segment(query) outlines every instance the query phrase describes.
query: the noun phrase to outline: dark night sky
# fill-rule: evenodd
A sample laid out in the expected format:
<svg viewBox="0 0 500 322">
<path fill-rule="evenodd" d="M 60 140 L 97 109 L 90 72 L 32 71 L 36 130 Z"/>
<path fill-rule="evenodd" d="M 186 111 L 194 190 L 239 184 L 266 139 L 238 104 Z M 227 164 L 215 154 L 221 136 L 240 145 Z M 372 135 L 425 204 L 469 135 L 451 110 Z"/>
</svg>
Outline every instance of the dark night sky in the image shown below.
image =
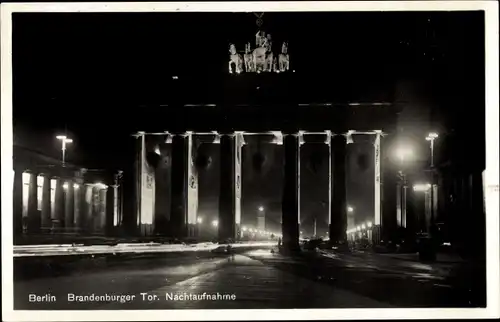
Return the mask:
<svg viewBox="0 0 500 322">
<path fill-rule="evenodd" d="M 257 29 L 255 16 L 250 13 L 121 13 L 27 14 L 13 14 L 14 135 L 47 154 L 59 156 L 59 147 L 54 141 L 54 135 L 66 129 L 75 142 L 68 152 L 68 161 L 88 167 L 129 169 L 133 163 L 134 147 L 130 134 L 137 130 L 150 131 L 142 122 L 159 124 L 172 117 L 167 106 L 179 93 L 179 80 L 188 85 L 183 103 L 214 103 L 204 98 L 216 91 L 226 94 L 228 90 L 219 80 L 227 74 L 228 44 L 233 41 L 241 51 L 247 40 L 254 44 Z M 418 109 L 422 106 L 432 106 L 432 121 L 440 124 L 445 133 L 479 126 L 478 137 L 483 139 L 484 118 L 484 16 L 482 12 L 373 12 L 369 13 L 265 13 L 263 29 L 273 35 L 274 45 L 278 51 L 282 40 L 288 41 L 292 68 L 301 85 L 294 91 L 314 102 L 318 93 L 335 101 L 341 83 L 352 84 L 350 91 L 356 93 L 358 84 L 364 83 L 366 88 L 381 88 L 393 86 L 409 93 L 412 101 L 404 117 L 418 117 L 428 112 Z M 274 183 L 279 182 L 279 158 L 264 165 L 260 173 L 253 169 L 251 157 L 243 165 L 246 174 L 243 193 L 249 196 L 243 206 L 255 210 L 255 204 L 266 203 L 267 210 L 279 212 L 280 190 Z M 314 182 L 304 194 L 302 204 L 311 216 L 305 219 L 310 231 L 312 218 L 318 214 L 319 225 L 324 226 L 326 182 L 317 180 L 326 179 L 323 145 L 304 150 L 303 182 Z M 359 146 L 351 148 L 348 184 L 348 202 L 354 205 L 361 219 L 370 217 L 372 190 L 365 183 L 372 178 L 372 167 L 360 166 L 360 158 L 370 158 L 368 153 Z M 202 189 L 200 197 L 206 203 L 199 211 L 213 212 L 214 188 Z M 459 145 L 475 146 L 473 135 L 463 135 Z M 218 171 L 202 176 L 212 188 Z M 273 160 L 273 153 L 264 150 L 264 159 Z M 216 163 L 217 149 L 213 147 L 212 156 Z M 189 111 L 187 116 L 196 118 L 196 113 Z M 153 106 L 154 114 L 143 106 Z M 259 197 L 254 191 L 267 195 Z"/>
<path fill-rule="evenodd" d="M 256 16 L 251 13 L 107 13 L 41 14 L 13 14 L 14 125 L 36 128 L 49 138 L 56 131 L 66 127 L 78 142 L 80 151 L 93 152 L 92 156 L 77 158 L 83 162 L 101 163 L 124 150 L 123 138 L 135 130 L 134 115 L 141 112 L 140 106 L 147 104 L 160 104 L 169 100 L 173 74 L 182 79 L 202 79 L 208 87 L 212 80 L 227 73 L 228 43 L 235 42 L 240 50 L 246 41 L 254 42 Z M 419 93 L 423 99 L 439 106 L 439 114 L 447 120 L 461 118 L 462 105 L 482 104 L 484 64 L 483 12 L 397 13 L 367 13 L 265 13 L 263 28 L 272 34 L 275 46 L 283 40 L 288 40 L 293 69 L 304 78 L 304 92 L 311 90 L 310 81 L 321 82 L 323 90 L 335 91 L 328 86 L 330 79 L 389 79 L 395 82 L 410 80 L 423 89 Z"/>
</svg>

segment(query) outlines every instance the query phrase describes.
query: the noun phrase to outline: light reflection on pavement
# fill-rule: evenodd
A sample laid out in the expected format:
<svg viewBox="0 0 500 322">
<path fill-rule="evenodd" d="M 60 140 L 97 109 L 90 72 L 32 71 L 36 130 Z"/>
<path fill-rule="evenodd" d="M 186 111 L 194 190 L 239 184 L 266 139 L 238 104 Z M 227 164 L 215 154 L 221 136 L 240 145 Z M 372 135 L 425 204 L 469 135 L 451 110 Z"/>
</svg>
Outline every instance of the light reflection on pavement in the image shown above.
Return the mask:
<svg viewBox="0 0 500 322">
<path fill-rule="evenodd" d="M 126 260 L 114 266 L 106 266 L 99 270 L 77 272 L 67 276 L 55 276 L 15 282 L 15 297 L 16 309 L 147 309 L 190 308 L 197 309 L 224 308 L 363 308 L 398 307 L 439 307 L 464 306 L 464 300 L 459 298 L 456 291 L 449 281 L 450 267 L 445 265 L 432 265 L 386 258 L 372 254 L 333 254 L 305 253 L 297 257 L 286 256 L 266 248 L 243 250 L 238 254 L 185 253 L 181 256 L 173 255 L 153 258 Z M 235 294 L 238 300 L 232 301 L 135 301 L 124 304 L 82 303 L 68 303 L 66 299 L 67 293 L 101 295 L 105 293 L 138 295 L 142 292 L 149 292 L 164 300 L 166 292 L 179 293 L 187 292 L 198 293 L 222 293 Z M 57 303 L 28 303 L 27 298 L 29 293 L 57 295 Z"/>
</svg>

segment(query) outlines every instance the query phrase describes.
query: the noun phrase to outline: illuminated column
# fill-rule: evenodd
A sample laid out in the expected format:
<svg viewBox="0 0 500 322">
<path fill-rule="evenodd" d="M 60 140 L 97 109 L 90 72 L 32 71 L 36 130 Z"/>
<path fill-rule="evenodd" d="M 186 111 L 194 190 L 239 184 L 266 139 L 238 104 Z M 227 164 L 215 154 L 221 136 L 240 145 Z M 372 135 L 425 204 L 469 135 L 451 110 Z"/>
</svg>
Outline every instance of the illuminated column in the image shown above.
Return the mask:
<svg viewBox="0 0 500 322">
<path fill-rule="evenodd" d="M 282 223 L 283 247 L 288 250 L 293 251 L 299 250 L 300 214 L 300 147 L 302 138 L 302 134 L 290 133 L 284 133 L 284 181 L 282 205 Z"/>
<path fill-rule="evenodd" d="M 430 232 L 431 222 L 431 190 L 429 189 L 424 192 L 425 211 L 424 214 L 425 214 L 424 225 L 423 230 L 428 233 Z M 419 223 L 419 227 L 421 225 L 420 221 Z"/>
<path fill-rule="evenodd" d="M 23 180 L 23 197 L 26 191 L 27 193 L 27 229 L 28 233 L 34 233 L 38 232 L 40 228 L 41 222 L 40 214 L 38 210 L 38 200 L 37 196 L 38 188 L 37 179 L 37 175 L 34 173 L 25 172 L 25 176 L 26 180 Z"/>
<path fill-rule="evenodd" d="M 331 131 L 326 131 L 327 138 L 325 143 L 328 145 L 328 228 L 329 226 L 328 236 L 330 236 L 331 225 L 332 223 L 331 219 L 332 209 L 332 186 L 333 188 L 332 179 L 332 174 L 333 176 L 332 169 L 333 166 L 332 161 L 332 150 L 331 148 L 333 135 Z"/>
<path fill-rule="evenodd" d="M 73 183 L 71 180 L 67 180 L 64 184 L 63 186 L 65 191 L 65 209 L 64 222 L 64 226 L 67 231 L 72 231 L 72 230 L 74 226 L 74 188 Z"/>
<path fill-rule="evenodd" d="M 97 207 L 98 215 L 98 229 L 99 233 L 104 234 L 106 233 L 106 225 L 107 217 L 106 219 L 107 198 L 107 194 L 108 190 L 107 186 L 103 186 L 105 187 L 100 187 L 98 191 L 98 209 Z"/>
<path fill-rule="evenodd" d="M 14 169 L 13 200 L 13 219 L 14 237 L 18 237 L 18 236 L 22 235 L 23 231 L 23 192 L 22 194 L 23 186 L 23 173 L 22 169 Z"/>
<path fill-rule="evenodd" d="M 344 244 L 346 241 L 347 215 L 346 194 L 345 169 L 346 167 L 346 137 L 343 135 L 337 135 L 332 138 L 330 146 L 332 158 L 331 159 L 331 163 L 333 179 L 331 182 L 332 186 L 330 190 L 331 192 L 331 209 L 330 218 L 329 237 L 331 242 L 335 244 Z"/>
<path fill-rule="evenodd" d="M 187 132 L 185 137 L 187 148 L 185 152 L 186 156 L 186 179 L 187 183 L 185 186 L 187 190 L 186 192 L 187 198 L 187 237 L 195 237 L 197 234 L 197 216 L 199 199 L 198 190 L 198 175 L 195 163 L 197 153 L 198 145 L 194 140 L 192 132 Z"/>
<path fill-rule="evenodd" d="M 396 198 L 397 222 L 397 226 L 398 228 L 402 227 L 402 212 L 401 205 L 402 207 L 401 199 L 402 185 L 400 181 L 397 183 L 396 192 Z"/>
<path fill-rule="evenodd" d="M 178 238 L 184 238 L 187 234 L 187 217 L 188 209 L 187 198 L 188 184 L 187 175 L 188 171 L 187 166 L 187 144 L 186 135 L 179 133 L 177 133 L 172 136 L 172 161 L 171 184 L 171 204 L 170 231 L 172 236 Z"/>
<path fill-rule="evenodd" d="M 243 132 L 237 131 L 239 132 L 235 132 L 235 152 L 234 169 L 235 175 L 235 193 L 234 197 L 235 201 L 235 215 L 236 235 L 236 239 L 241 239 L 241 217 L 242 179 L 242 148 L 244 144 L 244 139 Z"/>
<path fill-rule="evenodd" d="M 370 231 L 371 232 L 371 236 L 370 240 L 375 244 L 379 244 L 381 237 L 381 232 L 382 220 L 381 216 L 382 212 L 381 193 L 381 177 L 381 131 L 376 131 L 375 135 L 374 150 L 374 162 L 375 166 L 374 173 L 375 178 L 374 179 L 374 218 L 374 225 Z"/>
<path fill-rule="evenodd" d="M 117 221 L 117 208 L 118 210 L 117 203 L 118 203 L 117 194 L 118 190 L 116 185 L 112 185 L 108 187 L 106 194 L 105 220 L 105 232 L 107 236 L 112 236 L 114 233 L 114 227 L 116 227 Z"/>
<path fill-rule="evenodd" d="M 41 193 L 42 198 L 41 201 L 41 228 L 45 230 L 50 229 L 52 220 L 51 219 L 51 206 L 52 202 L 51 193 L 51 180 L 50 176 L 46 175 L 40 175 L 39 177 L 43 178 Z"/>
<path fill-rule="evenodd" d="M 135 174 L 136 172 L 136 196 L 135 204 L 136 218 L 135 233 L 144 236 L 151 235 L 154 231 L 153 222 L 154 224 L 155 200 L 155 170 L 148 162 L 146 157 L 147 153 L 146 138 L 146 134 L 143 132 L 139 132 L 136 136 L 136 143 L 137 149 Z"/>
<path fill-rule="evenodd" d="M 407 183 L 406 176 L 404 176 L 403 179 L 402 187 L 401 206 L 401 224 L 403 228 L 406 228 L 407 226 Z"/>
<path fill-rule="evenodd" d="M 53 178 L 55 181 L 54 197 L 53 210 L 53 221 L 52 228 L 58 230 L 64 226 L 62 226 L 64 219 L 65 211 L 64 206 L 65 200 L 65 195 L 63 185 L 65 184 L 61 178 Z"/>
<path fill-rule="evenodd" d="M 237 153 L 236 142 L 236 135 L 233 133 L 221 133 L 220 142 L 220 183 L 219 206 L 218 233 L 218 237 L 219 241 L 235 240 L 237 237 L 236 212 L 236 157 Z"/>
<path fill-rule="evenodd" d="M 74 210 L 73 227 L 75 231 L 80 232 L 81 228 L 80 221 L 81 221 L 82 211 L 82 197 L 84 189 L 82 188 L 80 183 L 75 183 L 73 184 L 74 194 Z"/>
<path fill-rule="evenodd" d="M 84 234 L 93 232 L 93 201 L 94 200 L 93 195 L 93 184 L 85 183 L 83 186 L 81 198 L 82 198 L 81 216 L 78 218 L 79 226 Z"/>
</svg>

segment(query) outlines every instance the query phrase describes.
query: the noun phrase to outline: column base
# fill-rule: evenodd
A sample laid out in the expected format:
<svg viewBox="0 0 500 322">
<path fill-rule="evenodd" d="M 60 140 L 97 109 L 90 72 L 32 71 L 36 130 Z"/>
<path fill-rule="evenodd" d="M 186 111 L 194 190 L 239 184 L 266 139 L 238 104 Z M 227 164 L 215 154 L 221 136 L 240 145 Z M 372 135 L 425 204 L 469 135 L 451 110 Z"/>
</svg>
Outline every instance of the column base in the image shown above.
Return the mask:
<svg viewBox="0 0 500 322">
<path fill-rule="evenodd" d="M 381 229 L 381 225 L 376 225 L 372 227 L 372 239 L 371 241 L 373 245 L 380 245 L 381 241 L 381 234 L 382 236 Z"/>
<path fill-rule="evenodd" d="M 283 224 L 282 225 L 283 238 L 281 243 L 280 250 L 283 250 L 285 252 L 300 252 L 299 236 L 300 228 L 298 223 L 291 225 L 288 226 L 288 227 Z"/>
<path fill-rule="evenodd" d="M 193 238 L 197 238 L 198 236 L 198 232 L 197 225 L 195 224 L 188 224 L 187 229 L 187 237 L 192 239 Z"/>
</svg>

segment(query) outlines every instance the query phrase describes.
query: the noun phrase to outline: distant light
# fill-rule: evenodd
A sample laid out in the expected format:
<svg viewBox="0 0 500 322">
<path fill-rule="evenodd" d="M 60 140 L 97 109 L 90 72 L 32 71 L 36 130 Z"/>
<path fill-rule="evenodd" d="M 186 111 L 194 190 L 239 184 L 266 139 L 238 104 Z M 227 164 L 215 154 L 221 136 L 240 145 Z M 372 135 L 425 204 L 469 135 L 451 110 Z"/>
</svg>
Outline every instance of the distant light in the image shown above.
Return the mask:
<svg viewBox="0 0 500 322">
<path fill-rule="evenodd" d="M 177 80 L 178 78 L 178 76 L 172 76 L 173 81 L 174 80 Z"/>
<path fill-rule="evenodd" d="M 354 208 L 350 206 L 347 208 L 348 213 L 349 212 L 353 212 L 354 210 Z"/>
<path fill-rule="evenodd" d="M 357 226 L 356 229 L 358 232 L 361 231 L 361 227 L 359 226 Z"/>
<path fill-rule="evenodd" d="M 218 225 L 218 220 L 213 220 L 212 222 L 212 226 L 217 227 Z"/>
<path fill-rule="evenodd" d="M 426 140 L 430 141 L 435 139 L 439 137 L 437 133 L 435 132 L 431 132 L 431 134 L 430 132 L 426 138 Z"/>
<path fill-rule="evenodd" d="M 80 186 L 76 183 L 74 184 L 73 185 L 74 189 L 78 189 L 79 187 Z"/>
<path fill-rule="evenodd" d="M 372 226 L 372 222 L 368 222 L 367 225 L 370 229 Z"/>
<path fill-rule="evenodd" d="M 431 188 L 431 184 L 429 183 L 425 183 L 427 184 L 416 184 L 413 186 L 413 190 L 417 192 L 423 192 L 427 191 Z"/>
<path fill-rule="evenodd" d="M 365 224 L 362 224 L 361 227 L 363 230 L 367 228 L 366 227 Z"/>
<path fill-rule="evenodd" d="M 263 206 L 259 206 L 258 210 L 261 212 L 265 211 L 264 210 L 264 207 Z"/>
<path fill-rule="evenodd" d="M 198 217 L 197 219 L 197 223 L 200 224 L 203 222 L 203 218 L 202 217 Z"/>
<path fill-rule="evenodd" d="M 411 149 L 405 148 L 401 148 L 396 151 L 397 156 L 402 160 L 406 159 L 405 158 L 405 157 L 410 156 L 414 153 L 413 152 Z"/>
<path fill-rule="evenodd" d="M 63 186 L 64 189 L 68 189 L 69 187 L 68 183 L 64 183 Z"/>
<path fill-rule="evenodd" d="M 247 227 L 245 226 L 243 226 L 242 229 L 243 231 L 247 231 Z"/>
<path fill-rule="evenodd" d="M 67 137 L 63 135 L 59 135 L 55 137 L 57 138 L 55 139 L 64 140 L 67 138 Z"/>
<path fill-rule="evenodd" d="M 253 233 L 255 231 L 251 228 L 250 227 L 249 232 Z"/>
</svg>

